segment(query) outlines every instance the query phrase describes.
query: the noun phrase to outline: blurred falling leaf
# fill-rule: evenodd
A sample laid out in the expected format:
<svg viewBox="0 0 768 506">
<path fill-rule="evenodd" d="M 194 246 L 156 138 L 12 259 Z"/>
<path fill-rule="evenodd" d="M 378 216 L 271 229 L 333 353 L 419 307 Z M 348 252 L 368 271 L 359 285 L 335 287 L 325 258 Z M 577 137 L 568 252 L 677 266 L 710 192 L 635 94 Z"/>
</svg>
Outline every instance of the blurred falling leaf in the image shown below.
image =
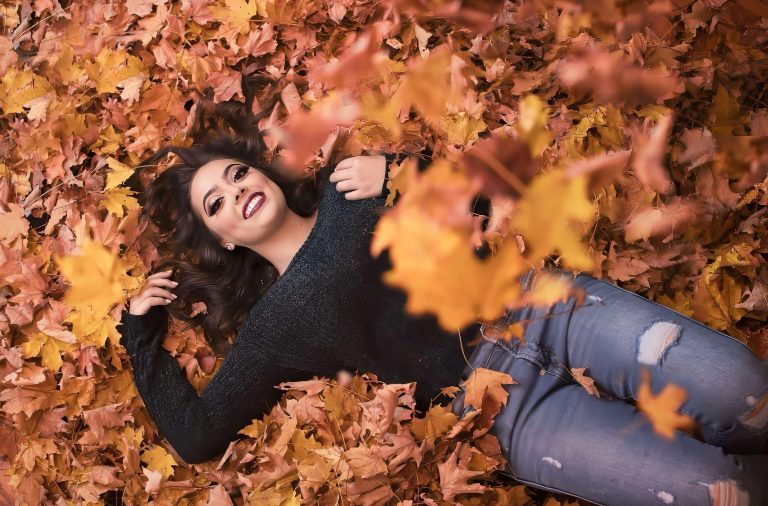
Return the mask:
<svg viewBox="0 0 768 506">
<path fill-rule="evenodd" d="M 83 244 L 80 254 L 58 258 L 56 262 L 60 269 L 71 285 L 70 289 L 64 297 L 64 303 L 76 308 L 89 308 L 105 312 L 110 306 L 125 299 L 119 279 L 122 265 L 118 255 L 99 244 L 86 239 Z"/>
<path fill-rule="evenodd" d="M 684 389 L 671 383 L 666 385 L 657 395 L 653 395 L 650 388 L 650 373 L 647 368 L 643 368 L 641 384 L 638 388 L 636 399 L 638 408 L 650 421 L 655 432 L 668 439 L 673 439 L 676 430 L 690 431 L 695 428 L 696 422 L 689 417 L 678 413 L 679 408 L 685 401 L 687 396 Z"/>
<path fill-rule="evenodd" d="M 554 170 L 538 176 L 534 179 L 520 202 L 518 210 L 513 220 L 515 226 L 523 236 L 530 251 L 529 260 L 535 262 L 556 250 L 563 256 L 566 264 L 575 269 L 590 270 L 593 264 L 592 259 L 587 253 L 573 222 L 589 222 L 595 218 L 595 210 L 592 204 L 586 197 L 586 178 L 582 176 L 568 180 L 562 171 Z"/>
</svg>

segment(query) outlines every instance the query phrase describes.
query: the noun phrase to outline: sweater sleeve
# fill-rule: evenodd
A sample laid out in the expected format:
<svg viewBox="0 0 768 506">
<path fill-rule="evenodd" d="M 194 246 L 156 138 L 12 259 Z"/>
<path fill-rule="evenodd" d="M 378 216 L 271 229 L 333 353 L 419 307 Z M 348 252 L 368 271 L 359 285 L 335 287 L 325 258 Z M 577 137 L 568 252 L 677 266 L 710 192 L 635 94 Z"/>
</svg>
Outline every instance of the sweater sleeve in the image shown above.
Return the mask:
<svg viewBox="0 0 768 506">
<path fill-rule="evenodd" d="M 124 345 L 129 353 L 136 387 L 148 411 L 160 432 L 184 461 L 190 464 L 205 462 L 224 452 L 231 441 L 237 438 L 238 431 L 269 410 L 280 397 L 281 392 L 273 387 L 278 383 L 296 378 L 296 371 L 285 370 L 270 360 L 268 353 L 254 352 L 257 347 L 244 345 L 236 339 L 231 351 L 202 394 L 198 396 L 196 389 L 188 382 L 180 365 L 161 345 L 167 330 L 167 312 L 160 306 L 154 306 L 146 315 L 131 315 L 126 309 L 122 315 Z"/>
</svg>

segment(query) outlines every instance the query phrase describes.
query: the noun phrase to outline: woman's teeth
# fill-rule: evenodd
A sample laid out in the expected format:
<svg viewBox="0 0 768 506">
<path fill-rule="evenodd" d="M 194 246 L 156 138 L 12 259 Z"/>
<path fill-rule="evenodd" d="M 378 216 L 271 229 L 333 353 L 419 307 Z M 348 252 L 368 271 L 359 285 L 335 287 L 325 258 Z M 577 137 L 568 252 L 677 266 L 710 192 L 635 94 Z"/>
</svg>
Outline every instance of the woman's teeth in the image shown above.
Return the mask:
<svg viewBox="0 0 768 506">
<path fill-rule="evenodd" d="M 252 198 L 247 207 L 245 213 L 245 217 L 248 218 L 254 213 L 257 207 L 264 198 L 264 195 L 257 195 L 256 197 Z"/>
</svg>

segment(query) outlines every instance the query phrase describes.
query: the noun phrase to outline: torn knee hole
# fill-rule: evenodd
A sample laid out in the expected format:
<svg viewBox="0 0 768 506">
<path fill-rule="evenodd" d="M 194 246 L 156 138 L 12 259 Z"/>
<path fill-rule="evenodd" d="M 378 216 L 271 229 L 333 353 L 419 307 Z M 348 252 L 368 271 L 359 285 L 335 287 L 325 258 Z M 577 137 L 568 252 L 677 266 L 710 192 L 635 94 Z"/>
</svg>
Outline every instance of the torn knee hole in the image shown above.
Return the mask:
<svg viewBox="0 0 768 506">
<path fill-rule="evenodd" d="M 637 358 L 638 362 L 648 365 L 655 365 L 659 363 L 670 346 L 676 343 L 680 336 L 681 327 L 674 323 L 661 321 L 655 323 L 642 334 L 638 339 L 638 351 Z"/>
<path fill-rule="evenodd" d="M 760 430 L 764 429 L 768 423 L 768 394 L 764 394 L 760 399 L 757 399 L 753 396 L 746 396 L 745 403 L 752 409 L 750 409 L 739 417 L 739 421 L 745 426 Z"/>
<path fill-rule="evenodd" d="M 734 480 L 719 480 L 712 483 L 707 483 L 699 482 L 699 484 L 707 486 L 709 494 L 710 502 L 711 506 L 747 506 L 749 503 L 749 495 L 746 491 L 742 490 Z"/>
</svg>

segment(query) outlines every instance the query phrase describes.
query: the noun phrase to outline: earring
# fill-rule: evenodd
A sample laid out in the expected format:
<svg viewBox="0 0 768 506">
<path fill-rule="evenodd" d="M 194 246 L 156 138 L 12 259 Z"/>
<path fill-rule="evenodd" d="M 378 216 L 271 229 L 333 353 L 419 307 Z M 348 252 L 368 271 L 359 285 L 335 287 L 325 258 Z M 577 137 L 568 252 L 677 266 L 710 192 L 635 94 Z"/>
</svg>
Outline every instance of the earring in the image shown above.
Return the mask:
<svg viewBox="0 0 768 506">
<path fill-rule="evenodd" d="M 230 243 L 227 243 L 224 247 L 230 251 L 232 251 L 234 249 L 234 245 Z"/>
</svg>

